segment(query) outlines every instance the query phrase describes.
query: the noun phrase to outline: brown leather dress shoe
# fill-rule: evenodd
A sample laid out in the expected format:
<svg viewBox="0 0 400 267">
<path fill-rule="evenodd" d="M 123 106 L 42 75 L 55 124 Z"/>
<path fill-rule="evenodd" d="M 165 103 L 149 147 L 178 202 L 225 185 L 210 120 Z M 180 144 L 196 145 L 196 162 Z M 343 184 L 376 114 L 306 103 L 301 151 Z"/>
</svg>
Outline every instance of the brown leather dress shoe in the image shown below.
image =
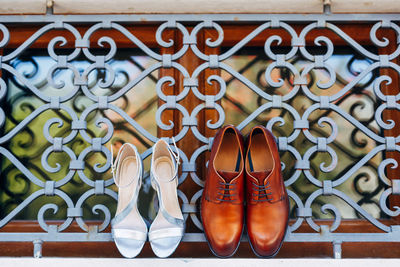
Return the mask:
<svg viewBox="0 0 400 267">
<path fill-rule="evenodd" d="M 235 253 L 239 245 L 243 229 L 244 221 L 244 165 L 243 138 L 240 132 L 234 126 L 228 125 L 219 130 L 214 139 L 211 152 L 204 189 L 201 202 L 201 216 L 205 235 L 211 250 L 217 257 L 230 257 Z"/>
<path fill-rule="evenodd" d="M 262 126 L 256 126 L 251 131 L 247 139 L 247 154 L 245 163 L 247 212 L 246 222 L 249 241 L 255 254 L 260 257 L 272 257 L 277 254 L 282 244 L 288 224 L 289 210 L 289 203 L 287 194 L 282 177 L 280 160 L 278 150 L 273 136 L 267 129 Z"/>
</svg>

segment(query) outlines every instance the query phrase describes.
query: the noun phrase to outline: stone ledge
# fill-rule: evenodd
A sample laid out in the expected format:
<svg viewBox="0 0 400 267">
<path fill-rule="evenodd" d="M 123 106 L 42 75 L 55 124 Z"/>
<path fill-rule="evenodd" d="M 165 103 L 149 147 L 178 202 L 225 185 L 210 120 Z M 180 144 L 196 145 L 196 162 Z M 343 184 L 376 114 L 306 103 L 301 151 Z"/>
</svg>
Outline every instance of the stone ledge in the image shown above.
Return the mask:
<svg viewBox="0 0 400 267">
<path fill-rule="evenodd" d="M 214 0 L 113 0 L 111 5 L 109 0 L 1 0 L 0 9 L 0 15 L 42 14 L 46 14 L 46 5 L 52 6 L 53 9 L 48 10 L 54 14 L 258 14 L 262 13 L 267 14 L 291 13 L 304 14 L 322 14 L 324 9 L 323 6 L 324 0 Z M 331 4 L 331 10 L 332 14 L 349 13 L 400 13 L 400 1 L 396 0 L 328 0 Z"/>
<path fill-rule="evenodd" d="M 322 0 L 227 0 L 135 0 L 114 0 L 111 6 L 109 0 L 54 0 L 54 14 L 147 14 L 178 14 L 191 13 L 195 14 L 208 13 L 246 13 L 250 14 L 263 13 L 323 13 L 323 4 Z"/>
<path fill-rule="evenodd" d="M 142 259 L 101 258 L 42 258 L 38 259 L 32 258 L 0 258 L 1 266 L 24 267 L 48 266 L 67 267 L 74 266 L 97 267 L 121 267 L 142 266 L 151 267 L 155 266 L 178 267 L 182 266 L 186 267 L 215 266 L 219 266 L 240 267 L 244 266 L 261 267 L 269 266 L 280 267 L 318 267 L 322 266 L 327 267 L 364 267 L 383 266 L 387 267 L 396 266 L 400 266 L 400 259 L 342 259 L 338 260 L 332 259 L 248 259 L 220 259 L 216 258 L 208 259 L 176 258 L 164 259 L 150 258 Z"/>
<path fill-rule="evenodd" d="M 45 14 L 46 12 L 46 4 L 47 0 L 1 0 L 0 7 L 0 14 Z"/>
<path fill-rule="evenodd" d="M 331 0 L 331 9 L 332 13 L 400 13 L 400 0 Z"/>
</svg>

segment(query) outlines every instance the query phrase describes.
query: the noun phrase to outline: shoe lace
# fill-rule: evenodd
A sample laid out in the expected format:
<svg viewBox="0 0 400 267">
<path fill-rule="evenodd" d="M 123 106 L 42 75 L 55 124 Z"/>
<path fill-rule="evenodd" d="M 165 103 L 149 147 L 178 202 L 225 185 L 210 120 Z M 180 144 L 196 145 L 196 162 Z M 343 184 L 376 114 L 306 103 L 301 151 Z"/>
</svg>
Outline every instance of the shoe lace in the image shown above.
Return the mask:
<svg viewBox="0 0 400 267">
<path fill-rule="evenodd" d="M 253 190 L 252 196 L 252 200 L 256 202 L 262 202 L 269 201 L 273 200 L 273 197 L 269 198 L 270 195 L 272 195 L 272 191 L 269 180 L 265 185 L 259 185 L 253 182 L 251 182 L 253 186 L 252 190 Z M 256 192 L 258 193 L 253 193 Z"/>
<path fill-rule="evenodd" d="M 217 200 L 225 202 L 231 202 L 235 201 L 235 198 L 231 198 L 237 196 L 237 194 L 236 190 L 237 186 L 236 184 L 226 183 L 219 181 L 219 185 L 221 185 L 217 188 L 220 190 L 223 190 L 223 193 L 219 192 L 217 193 L 220 197 L 218 198 L 217 196 Z"/>
</svg>

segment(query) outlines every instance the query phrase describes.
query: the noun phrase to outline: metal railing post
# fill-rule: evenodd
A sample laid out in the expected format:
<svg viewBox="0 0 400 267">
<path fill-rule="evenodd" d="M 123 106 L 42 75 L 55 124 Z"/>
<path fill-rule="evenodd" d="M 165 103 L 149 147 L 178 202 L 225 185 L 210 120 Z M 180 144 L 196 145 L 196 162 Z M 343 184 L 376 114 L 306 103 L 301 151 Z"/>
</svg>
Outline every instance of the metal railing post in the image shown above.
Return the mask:
<svg viewBox="0 0 400 267">
<path fill-rule="evenodd" d="M 42 256 L 42 247 L 43 241 L 41 240 L 34 240 L 33 243 L 34 247 L 33 250 L 33 254 L 34 258 L 41 258 Z"/>
<path fill-rule="evenodd" d="M 341 259 L 342 257 L 342 241 L 334 241 L 333 244 L 333 255 L 334 259 Z"/>
</svg>

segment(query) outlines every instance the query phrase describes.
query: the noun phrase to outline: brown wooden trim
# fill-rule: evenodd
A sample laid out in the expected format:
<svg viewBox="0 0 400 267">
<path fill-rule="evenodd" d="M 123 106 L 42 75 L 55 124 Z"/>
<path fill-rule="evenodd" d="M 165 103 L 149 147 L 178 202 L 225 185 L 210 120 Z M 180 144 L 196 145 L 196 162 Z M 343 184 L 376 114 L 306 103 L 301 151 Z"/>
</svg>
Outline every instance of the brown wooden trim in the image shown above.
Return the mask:
<svg viewBox="0 0 400 267">
<path fill-rule="evenodd" d="M 216 95 L 221 89 L 219 84 L 215 81 L 211 81 L 212 85 L 208 84 L 207 80 L 210 76 L 214 75 L 221 76 L 221 69 L 213 69 L 207 68 L 203 73 L 202 83 L 201 92 L 205 95 Z M 200 131 L 204 136 L 208 137 L 214 137 L 217 131 L 209 128 L 206 124 L 208 120 L 213 123 L 217 122 L 219 118 L 218 112 L 214 109 L 206 109 L 200 113 L 202 121 Z M 209 159 L 210 153 L 205 151 L 199 158 L 199 165 L 204 167 L 197 171 L 197 173 L 202 180 L 205 181 L 206 175 L 207 170 L 205 166 Z M 217 32 L 206 28 L 203 32 L 204 36 L 204 41 L 208 39 L 215 40 L 218 38 Z M 212 48 L 205 45 L 204 51 L 207 55 L 214 54 L 220 54 L 220 47 Z M 221 100 L 216 103 L 221 104 Z"/>
<path fill-rule="evenodd" d="M 339 228 L 334 232 L 349 233 L 353 232 L 358 233 L 385 233 L 366 220 L 357 219 L 355 220 L 343 220 Z M 39 225 L 37 221 L 29 220 L 13 220 L 1 228 L 0 227 L 0 232 L 8 233 L 14 233 L 19 232 L 23 233 L 28 232 L 44 232 Z M 304 221 L 299 228 L 294 233 L 314 233 L 315 231 L 309 227 L 309 225 Z M 63 232 L 84 232 L 75 221 Z M 313 220 L 319 225 L 324 225 L 322 224 L 331 225 L 332 224 L 332 220 Z M 396 221 L 392 219 L 383 219 L 378 221 L 388 225 L 394 224 Z M 98 225 L 102 223 L 102 221 L 84 221 L 89 225 Z M 54 224 L 60 224 L 64 221 L 53 220 L 55 221 L 50 221 L 47 223 Z M 289 221 L 289 225 L 293 224 L 296 221 L 292 219 Z M 103 232 L 110 232 L 110 226 Z"/>
<path fill-rule="evenodd" d="M 224 40 L 222 46 L 232 46 L 238 43 L 242 39 L 256 29 L 258 25 L 250 24 L 242 24 L 238 25 L 226 24 L 222 24 L 224 31 Z M 139 24 L 133 26 L 127 25 L 123 25 L 140 40 L 150 47 L 159 46 L 155 39 L 155 35 L 158 25 Z M 12 26 L 9 27 L 10 35 L 10 40 L 6 48 L 17 48 L 40 28 L 39 26 Z M 335 24 L 356 41 L 362 45 L 370 45 L 369 33 L 370 25 L 362 24 Z M 109 36 L 117 42 L 119 48 L 130 48 L 134 47 L 133 43 L 127 38 L 116 30 L 110 29 L 100 29 L 93 34 L 90 39 L 91 43 L 91 47 L 98 47 L 97 40 L 103 36 Z M 63 48 L 73 48 L 75 44 L 73 40 L 75 40 L 74 36 L 68 30 L 51 30 L 36 40 L 31 46 L 31 48 L 47 48 L 49 41 L 57 36 L 64 36 L 69 41 Z M 263 46 L 267 38 L 273 35 L 278 35 L 282 37 L 283 41 L 281 46 L 291 46 L 291 37 L 284 29 L 267 29 L 258 35 L 247 44 L 247 46 Z M 327 37 L 336 45 L 348 45 L 343 39 L 335 33 L 326 29 L 315 29 L 308 34 L 306 40 L 307 45 L 313 46 L 315 38 L 322 35 Z M 74 25 L 78 30 L 82 36 L 87 31 L 89 27 L 85 25 Z M 305 25 L 291 25 L 298 34 L 299 34 Z M 216 35 L 215 31 L 210 29 L 205 31 L 209 34 Z M 162 37 L 167 40 L 167 30 Z M 201 46 L 200 38 L 198 40 L 199 46 Z"/>
<path fill-rule="evenodd" d="M 159 71 L 159 78 L 169 76 L 173 77 L 176 82 L 179 78 L 179 74 L 176 69 L 170 68 L 161 68 Z M 175 110 L 166 110 L 161 114 L 161 118 L 164 123 L 169 124 L 169 121 L 173 121 L 175 123 L 177 120 L 177 115 Z M 172 87 L 168 82 L 162 86 L 162 91 L 167 95 L 177 95 L 179 90 L 177 82 Z M 157 127 L 157 137 L 162 137 L 173 136 L 177 134 L 176 127 L 172 130 L 164 130 Z M 176 43 L 176 33 L 168 29 L 163 35 L 166 40 L 171 39 Z M 176 47 L 174 46 L 169 48 L 162 48 L 160 53 L 167 54 L 172 54 L 177 52 Z M 158 102 L 158 106 L 164 104 L 165 102 L 159 99 Z"/>
<path fill-rule="evenodd" d="M 179 148 L 187 155 L 189 160 L 194 151 L 202 144 L 194 135 L 190 129 L 182 140 L 178 142 Z M 192 51 L 193 50 L 189 49 L 177 62 L 182 65 L 188 72 L 191 76 L 193 72 L 202 62 Z M 195 96 L 190 89 L 188 95 L 179 103 L 185 107 L 189 114 L 191 114 L 193 109 L 203 102 Z M 189 200 L 200 188 L 194 183 L 189 174 L 184 183 L 179 186 L 179 189 L 185 193 Z M 198 78 L 198 90 L 202 93 L 204 86 L 204 73 L 201 73 Z M 196 117 L 199 126 L 198 129 L 202 131 L 202 126 L 205 119 L 203 113 Z M 204 47 L 204 34 L 200 33 L 197 37 L 198 46 L 202 48 Z M 205 164 L 200 159 L 196 163 L 199 169 L 198 174 L 200 173 L 200 178 L 203 174 L 204 168 L 201 167 Z M 196 231 L 196 226 L 189 220 L 186 226 L 186 231 Z M 178 84 L 179 92 L 183 91 L 184 76 L 180 74 Z M 178 111 L 178 115 L 179 133 L 183 128 L 182 124 L 183 114 Z M 177 47 L 182 47 L 183 36 L 178 33 L 178 38 Z M 189 27 L 188 30 L 190 31 L 193 29 Z"/>
<path fill-rule="evenodd" d="M 237 43 L 258 27 L 255 25 L 239 24 L 241 25 L 223 25 L 224 33 L 224 40 L 222 46 L 230 47 Z M 369 38 L 370 25 L 364 24 L 334 24 L 338 27 L 361 45 L 371 45 L 371 41 Z M 266 40 L 273 35 L 277 35 L 283 38 L 281 46 L 291 46 L 291 35 L 286 30 L 280 29 L 267 29 L 252 39 L 246 46 L 264 46 Z M 318 36 L 327 36 L 335 45 L 344 46 L 349 44 L 335 33 L 328 29 L 314 29 L 306 35 L 306 46 L 315 46 L 314 41 Z M 305 25 L 298 24 L 296 25 L 291 25 L 298 35 L 304 29 Z"/>
<path fill-rule="evenodd" d="M 43 257 L 121 257 L 113 242 L 43 242 Z M 372 243 L 342 243 L 343 258 L 379 257 L 382 258 L 396 258 L 400 253 L 400 243 Z M 332 243 L 290 243 L 288 242 L 283 244 L 282 248 L 276 257 L 281 258 L 316 257 L 332 257 Z M 214 257 L 208 247 L 207 243 L 190 243 L 182 242 L 172 257 L 178 258 Z M 30 242 L 0 242 L 0 256 L 6 256 L 10 257 L 21 256 L 33 256 L 33 244 Z M 13 221 L 0 229 L 0 232 L 43 232 L 35 221 Z M 343 221 L 339 229 L 342 232 L 377 232 L 376 228 L 369 223 L 363 220 L 354 220 L 350 221 Z M 255 257 L 249 246 L 248 242 L 242 242 L 239 247 L 238 251 L 233 258 L 251 258 Z M 146 243 L 145 247 L 138 257 L 142 258 L 149 257 L 155 257 L 148 243 Z M 76 232 L 82 231 L 74 221 L 67 231 Z M 303 232 L 307 230 L 307 226 L 304 222 L 298 232 Z M 106 231 L 108 233 L 109 227 Z"/>
<path fill-rule="evenodd" d="M 122 258 L 113 242 L 87 242 L 77 243 L 55 242 L 45 242 L 43 245 L 43 257 L 89 257 L 118 258 Z M 342 243 L 342 258 L 397 258 L 400 253 L 400 248 L 399 243 Z M 333 248 L 331 243 L 284 243 L 276 258 L 326 258 L 332 257 Z M 205 243 L 187 243 L 181 244 L 170 258 L 182 258 L 215 257 L 210 251 L 209 246 Z M 21 257 L 23 256 L 32 257 L 33 253 L 33 244 L 29 242 L 0 242 L 0 257 Z M 247 242 L 242 242 L 233 258 L 256 258 Z M 138 258 L 152 258 L 155 257 L 148 242 L 146 243 Z"/>
<path fill-rule="evenodd" d="M 86 257 L 119 258 L 123 257 L 119 253 L 113 242 L 103 242 L 91 243 L 87 242 L 77 243 L 55 242 L 45 242 L 43 245 L 43 257 Z M 398 243 L 342 243 L 342 258 L 397 258 L 400 253 L 400 247 Z M 328 243 L 284 243 L 276 258 L 323 258 L 332 257 L 332 244 Z M 189 243 L 181 244 L 170 258 L 180 258 L 215 257 L 210 251 L 206 242 L 202 243 Z M 17 257 L 26 256 L 31 257 L 33 254 L 33 244 L 29 242 L 0 242 L 0 257 Z M 233 258 L 256 258 L 247 242 L 242 242 Z M 144 258 L 155 257 L 155 256 L 147 242 L 137 258 Z"/>
<path fill-rule="evenodd" d="M 100 47 L 97 43 L 98 39 L 104 36 L 111 37 L 117 44 L 118 42 L 117 48 L 131 48 L 136 46 L 131 41 L 118 31 L 113 29 L 100 29 L 91 35 L 90 40 L 90 47 Z M 9 27 L 10 35 L 10 40 L 6 47 L 13 49 L 18 47 L 28 39 L 32 35 L 42 27 L 38 26 L 28 26 L 13 26 Z M 37 39 L 29 48 L 47 48 L 50 40 L 58 36 L 62 36 L 67 39 L 67 43 L 62 48 L 75 48 L 75 38 L 72 33 L 67 30 L 50 30 Z M 153 47 L 158 46 L 154 35 L 159 25 L 139 25 L 134 26 L 124 25 L 127 30 L 129 31 L 149 47 Z M 74 25 L 80 33 L 82 37 L 89 28 L 87 25 L 78 26 Z M 168 30 L 167 30 L 163 36 L 166 40 Z"/>
<path fill-rule="evenodd" d="M 394 70 L 390 68 L 380 68 L 380 75 L 386 75 L 392 78 L 392 83 L 388 85 L 384 83 L 381 83 L 382 93 L 386 95 L 398 95 L 400 86 L 399 74 Z M 397 126 L 400 124 L 400 111 L 396 110 L 385 109 L 382 116 L 384 121 L 392 120 L 396 123 L 395 127 L 389 130 L 384 130 L 385 136 L 396 136 L 400 135 L 400 127 Z M 378 33 L 378 38 L 382 38 L 384 36 L 390 40 L 389 45 L 385 47 L 379 49 L 379 54 L 389 54 L 395 50 L 397 46 L 397 36 L 393 31 L 385 29 Z M 387 177 L 390 179 L 399 179 L 399 175 L 400 167 L 394 169 L 386 168 Z M 400 195 L 389 195 L 389 204 L 392 209 L 395 206 L 399 206 L 400 200 Z M 385 152 L 385 157 L 394 159 L 400 164 L 400 153 L 396 151 L 394 152 Z M 400 215 L 392 219 L 397 220 L 397 224 L 400 224 Z M 392 61 L 398 64 L 400 63 L 400 59 L 398 57 Z"/>
</svg>

